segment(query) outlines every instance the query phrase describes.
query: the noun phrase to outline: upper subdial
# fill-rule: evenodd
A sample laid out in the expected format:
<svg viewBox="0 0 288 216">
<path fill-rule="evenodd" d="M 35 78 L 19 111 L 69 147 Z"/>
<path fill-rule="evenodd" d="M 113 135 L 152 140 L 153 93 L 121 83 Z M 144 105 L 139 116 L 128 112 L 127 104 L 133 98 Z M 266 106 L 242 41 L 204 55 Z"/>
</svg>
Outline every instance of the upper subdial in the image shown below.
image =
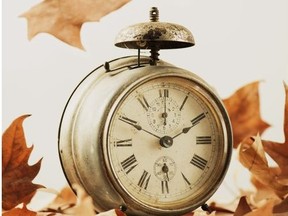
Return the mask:
<svg viewBox="0 0 288 216">
<path fill-rule="evenodd" d="M 181 118 L 181 113 L 178 105 L 176 101 L 169 97 L 158 97 L 160 98 L 156 98 L 150 105 L 150 108 L 147 113 L 148 120 L 149 124 L 153 130 L 161 134 L 166 134 L 171 132 L 175 129 L 176 129 L 180 122 Z"/>
</svg>

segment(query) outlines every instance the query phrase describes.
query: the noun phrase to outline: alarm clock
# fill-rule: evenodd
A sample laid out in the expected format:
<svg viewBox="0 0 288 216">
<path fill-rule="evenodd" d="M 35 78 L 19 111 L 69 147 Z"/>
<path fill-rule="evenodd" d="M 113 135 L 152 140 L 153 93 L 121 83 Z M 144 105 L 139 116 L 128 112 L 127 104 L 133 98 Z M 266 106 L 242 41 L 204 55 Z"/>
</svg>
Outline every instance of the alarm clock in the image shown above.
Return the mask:
<svg viewBox="0 0 288 216">
<path fill-rule="evenodd" d="M 209 198 L 213 195 L 222 182 L 229 165 L 232 149 L 232 133 L 229 117 L 219 96 L 205 81 L 193 73 L 158 59 L 160 49 L 168 49 L 189 47 L 195 45 L 192 33 L 181 25 L 171 23 L 159 22 L 159 12 L 157 8 L 153 7 L 150 12 L 150 21 L 130 26 L 122 30 L 116 38 L 115 46 L 139 50 L 137 55 L 121 57 L 104 63 L 87 75 L 74 90 L 66 105 L 60 122 L 58 139 L 59 153 L 62 167 L 67 179 L 70 184 L 79 184 L 92 197 L 95 208 L 97 212 L 105 211 L 116 208 L 120 208 L 128 215 L 158 216 L 177 215 L 182 215 L 204 205 Z M 140 49 L 151 49 L 151 56 L 140 56 Z"/>
</svg>

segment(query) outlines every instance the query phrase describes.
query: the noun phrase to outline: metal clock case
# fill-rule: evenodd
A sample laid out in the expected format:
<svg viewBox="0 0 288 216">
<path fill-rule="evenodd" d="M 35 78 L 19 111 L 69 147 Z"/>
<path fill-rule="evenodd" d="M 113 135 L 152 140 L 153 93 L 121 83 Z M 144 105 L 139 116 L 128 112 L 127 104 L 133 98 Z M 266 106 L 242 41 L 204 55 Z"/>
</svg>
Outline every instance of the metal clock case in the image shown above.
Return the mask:
<svg viewBox="0 0 288 216">
<path fill-rule="evenodd" d="M 172 38 L 172 45 L 166 37 L 160 23 L 154 16 L 158 17 L 158 11 L 153 7 L 150 15 L 153 19 L 140 29 L 148 28 L 143 33 L 143 38 L 136 30 L 138 39 L 132 41 L 133 35 L 128 35 L 127 41 L 120 32 L 120 40 L 116 41 L 116 45 L 126 47 L 139 49 L 144 47 L 151 50 L 151 56 L 147 57 L 138 55 L 119 58 L 106 63 L 97 68 L 81 81 L 69 99 L 62 116 L 59 131 L 59 153 L 64 172 L 70 184 L 76 183 L 82 186 L 93 199 L 96 210 L 103 211 L 118 207 L 126 210 L 127 215 L 181 215 L 202 206 L 210 198 L 220 185 L 228 168 L 232 149 L 232 135 L 229 119 L 221 100 L 207 83 L 191 72 L 174 66 L 158 59 L 158 50 L 165 48 L 191 46 L 195 44 L 192 36 L 184 27 L 185 37 Z M 134 26 L 129 31 L 133 33 L 132 29 L 139 28 Z"/>
</svg>

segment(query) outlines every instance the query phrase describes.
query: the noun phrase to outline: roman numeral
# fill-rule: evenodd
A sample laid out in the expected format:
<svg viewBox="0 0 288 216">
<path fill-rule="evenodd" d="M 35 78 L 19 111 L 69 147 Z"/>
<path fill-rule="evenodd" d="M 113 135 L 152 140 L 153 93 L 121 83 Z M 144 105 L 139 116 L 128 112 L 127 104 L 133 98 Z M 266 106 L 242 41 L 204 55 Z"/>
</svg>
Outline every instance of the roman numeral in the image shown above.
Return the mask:
<svg viewBox="0 0 288 216">
<path fill-rule="evenodd" d="M 123 169 L 125 170 L 126 174 L 127 174 L 133 170 L 138 164 L 137 165 L 137 161 L 134 154 L 130 156 L 123 161 L 121 163 Z"/>
<path fill-rule="evenodd" d="M 188 98 L 188 96 L 187 94 L 183 101 L 179 109 L 181 111 L 183 108 Z"/>
<path fill-rule="evenodd" d="M 149 174 L 145 169 L 142 174 L 138 183 L 138 186 L 145 189 L 146 190 L 148 186 L 148 185 L 151 175 L 149 175 Z"/>
<path fill-rule="evenodd" d="M 117 147 L 131 147 L 132 145 L 132 139 L 124 139 L 126 140 L 122 140 L 116 141 L 114 145 Z"/>
<path fill-rule="evenodd" d="M 168 195 L 169 191 L 169 188 L 168 181 L 161 181 L 161 186 L 162 194 L 167 193 Z"/>
<path fill-rule="evenodd" d="M 150 106 L 147 101 L 145 97 L 142 95 L 137 98 L 137 99 L 143 108 L 144 108 L 147 112 Z"/>
<path fill-rule="evenodd" d="M 160 97 L 164 97 L 168 98 L 169 96 L 169 90 L 167 89 L 162 90 L 164 89 L 160 89 L 159 91 L 159 95 Z"/>
<path fill-rule="evenodd" d="M 183 178 L 186 183 L 190 186 L 192 184 L 190 182 L 185 175 L 181 172 Z"/>
<path fill-rule="evenodd" d="M 191 120 L 192 126 L 194 126 L 200 122 L 204 117 L 205 119 L 205 115 L 206 114 L 202 113 L 196 117 L 195 118 Z"/>
<path fill-rule="evenodd" d="M 119 120 L 120 120 L 126 123 L 133 125 L 137 124 L 137 121 L 131 119 L 121 115 L 120 117 L 119 115 Z"/>
<path fill-rule="evenodd" d="M 196 144 L 211 144 L 212 140 L 211 136 L 197 136 L 196 139 Z"/>
<path fill-rule="evenodd" d="M 197 167 L 202 170 L 204 170 L 205 167 L 207 163 L 207 159 L 206 161 L 205 159 L 201 157 L 196 154 L 194 154 L 192 160 L 190 162 L 191 164 Z"/>
</svg>

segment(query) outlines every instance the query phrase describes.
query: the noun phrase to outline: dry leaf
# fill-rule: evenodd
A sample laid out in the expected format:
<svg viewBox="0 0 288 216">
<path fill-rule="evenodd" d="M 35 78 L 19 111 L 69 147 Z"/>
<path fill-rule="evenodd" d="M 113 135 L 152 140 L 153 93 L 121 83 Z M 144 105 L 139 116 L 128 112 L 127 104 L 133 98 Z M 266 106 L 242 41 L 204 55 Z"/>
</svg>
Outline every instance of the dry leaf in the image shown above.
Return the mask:
<svg viewBox="0 0 288 216">
<path fill-rule="evenodd" d="M 56 197 L 46 208 L 41 211 L 44 212 L 54 212 L 63 213 L 64 210 L 71 207 L 75 206 L 75 205 L 77 201 L 77 197 L 70 187 L 68 185 L 62 189 Z"/>
<path fill-rule="evenodd" d="M 247 200 L 245 196 L 244 196 L 240 198 L 238 205 L 235 211 L 234 216 L 242 216 L 247 213 L 251 212 L 251 209 L 248 203 L 247 204 Z"/>
<path fill-rule="evenodd" d="M 286 95 L 284 117 L 284 133 L 285 139 L 284 143 L 281 143 L 269 141 L 262 141 L 265 150 L 275 161 L 279 166 L 281 170 L 281 178 L 285 179 L 287 180 L 286 182 L 288 183 L 288 87 L 284 82 L 285 91 Z"/>
<path fill-rule="evenodd" d="M 243 216 L 273 216 L 273 209 L 274 203 L 275 202 L 271 201 L 269 202 L 268 202 L 262 207 L 246 214 Z"/>
<path fill-rule="evenodd" d="M 62 41 L 70 45 L 83 49 L 80 37 L 80 31 L 82 26 L 84 22 L 98 21 L 104 16 L 126 4 L 129 0 L 45 0 L 33 7 L 22 15 L 20 16 L 27 18 L 28 24 L 28 36 L 29 40 L 31 39 L 39 33 L 43 32 L 51 34 Z"/>
<path fill-rule="evenodd" d="M 273 208 L 273 212 L 276 213 L 280 213 L 278 214 L 283 213 L 287 213 L 288 215 L 288 197 L 285 198 L 287 199 L 285 199 L 280 203 L 274 206 Z"/>
<path fill-rule="evenodd" d="M 252 174 L 251 181 L 254 186 L 255 186 L 256 190 L 254 193 L 250 194 L 249 199 L 249 204 L 255 208 L 259 208 L 264 205 L 267 201 L 268 200 L 274 200 L 276 204 L 276 202 L 281 202 L 282 199 L 280 198 L 279 197 L 271 187 L 268 187 L 262 183 L 256 178 Z M 273 172 L 275 171 L 273 169 L 269 169 Z"/>
<path fill-rule="evenodd" d="M 7 212 L 5 212 L 1 215 L 4 216 L 35 216 L 38 214 L 35 212 L 31 211 L 27 209 L 25 205 L 24 204 L 23 208 L 14 208 L 11 210 Z"/>
<path fill-rule="evenodd" d="M 262 144 L 261 139 L 259 135 L 257 135 L 254 139 L 254 143 L 251 143 L 251 139 L 247 139 L 242 142 L 239 147 L 239 159 L 242 165 L 249 169 L 250 171 L 254 176 L 257 180 L 267 187 L 273 189 L 278 196 L 282 197 L 288 193 L 288 185 L 281 184 L 281 182 L 279 182 L 278 175 L 268 166 L 268 162 L 266 158 L 264 150 Z"/>
<path fill-rule="evenodd" d="M 26 204 L 30 202 L 35 193 L 37 189 L 43 187 L 43 186 L 31 183 L 38 173 L 41 165 L 41 159 L 35 164 L 31 166 L 28 165 L 28 160 L 32 150 L 33 150 L 33 146 L 29 148 L 27 148 L 26 142 L 22 125 L 24 119 L 30 115 L 23 115 L 15 120 L 4 133 L 2 137 L 2 208 L 6 210 L 12 209 L 19 204 L 22 203 Z"/>
<path fill-rule="evenodd" d="M 75 194 L 69 186 L 64 187 L 54 200 L 44 209 L 40 213 L 39 211 L 38 216 L 47 216 L 51 214 L 56 215 L 62 216 L 66 215 L 83 216 L 81 215 L 90 216 L 94 215 L 97 213 L 94 210 L 93 202 L 91 197 L 87 195 L 83 188 L 78 185 L 73 185 L 73 189 L 74 189 L 77 195 L 77 197 Z M 111 210 L 101 213 L 100 213 L 96 215 L 103 216 L 125 216 L 125 213 L 117 209 L 111 209 Z"/>
<path fill-rule="evenodd" d="M 228 98 L 223 100 L 224 103 L 229 115 L 232 125 L 233 130 L 234 148 L 236 148 L 242 140 L 248 137 L 253 136 L 258 133 L 262 133 L 270 125 L 263 121 L 260 115 L 260 108 L 259 93 L 258 89 L 259 85 L 259 82 L 253 82 L 241 88 L 235 92 L 232 96 Z"/>
<path fill-rule="evenodd" d="M 63 213 L 68 214 L 77 215 L 93 216 L 96 214 L 94 208 L 93 202 L 91 197 L 87 195 L 83 188 L 78 185 L 75 184 L 72 186 L 75 191 L 77 195 L 76 205 L 63 211 Z"/>
</svg>

